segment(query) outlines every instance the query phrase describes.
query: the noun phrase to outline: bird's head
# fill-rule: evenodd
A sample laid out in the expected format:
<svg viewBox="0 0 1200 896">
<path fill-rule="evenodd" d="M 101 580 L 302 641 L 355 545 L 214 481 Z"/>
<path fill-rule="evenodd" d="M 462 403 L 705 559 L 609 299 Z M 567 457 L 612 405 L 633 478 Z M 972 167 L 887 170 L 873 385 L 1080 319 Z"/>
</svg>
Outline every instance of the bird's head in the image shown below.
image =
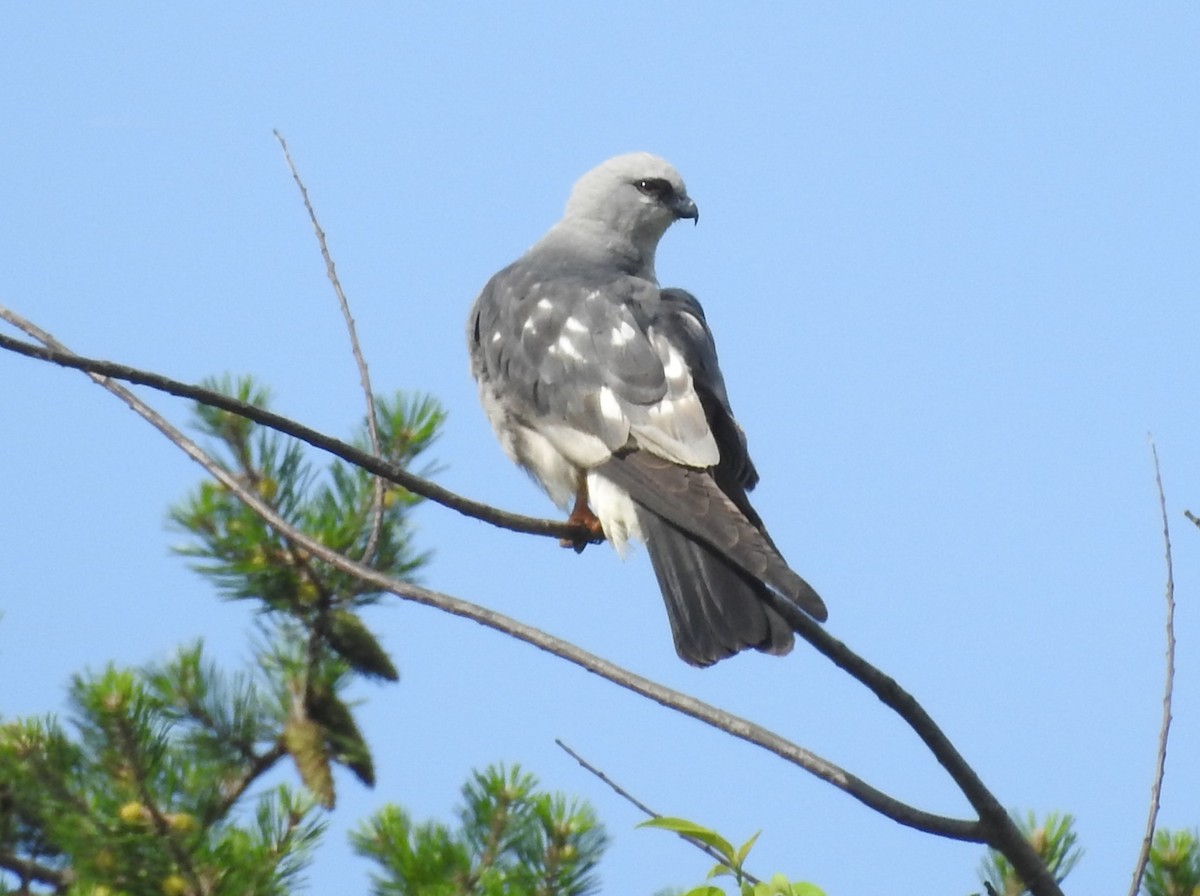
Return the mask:
<svg viewBox="0 0 1200 896">
<path fill-rule="evenodd" d="M 699 214 L 696 204 L 689 198 L 681 176 L 667 161 L 648 153 L 638 152 L 614 157 L 585 174 L 577 182 L 567 203 L 564 219 L 598 225 L 618 236 L 625 237 L 651 257 L 659 240 L 673 222 L 682 218 L 698 221 Z"/>
</svg>

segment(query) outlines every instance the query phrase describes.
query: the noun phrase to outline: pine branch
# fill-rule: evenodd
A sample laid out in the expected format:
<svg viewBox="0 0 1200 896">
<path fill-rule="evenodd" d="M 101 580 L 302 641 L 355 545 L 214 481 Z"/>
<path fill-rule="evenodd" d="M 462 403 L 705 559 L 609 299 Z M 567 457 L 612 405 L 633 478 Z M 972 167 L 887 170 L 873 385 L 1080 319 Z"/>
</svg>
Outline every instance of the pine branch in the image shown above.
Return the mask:
<svg viewBox="0 0 1200 896">
<path fill-rule="evenodd" d="M 138 795 L 154 826 L 155 832 L 165 843 L 168 851 L 180 872 L 185 875 L 192 886 L 192 893 L 203 893 L 200 877 L 190 855 L 181 842 L 175 830 L 165 816 L 150 788 L 143 762 L 144 757 L 129 719 L 122 711 L 114 716 L 117 746 L 133 776 Z"/>
<path fill-rule="evenodd" d="M 256 780 L 267 772 L 288 753 L 281 736 L 265 753 L 254 755 L 241 776 L 226 787 L 222 788 L 224 792 L 221 799 L 216 805 L 207 821 L 211 823 L 224 818 L 241 797 Z"/>
</svg>

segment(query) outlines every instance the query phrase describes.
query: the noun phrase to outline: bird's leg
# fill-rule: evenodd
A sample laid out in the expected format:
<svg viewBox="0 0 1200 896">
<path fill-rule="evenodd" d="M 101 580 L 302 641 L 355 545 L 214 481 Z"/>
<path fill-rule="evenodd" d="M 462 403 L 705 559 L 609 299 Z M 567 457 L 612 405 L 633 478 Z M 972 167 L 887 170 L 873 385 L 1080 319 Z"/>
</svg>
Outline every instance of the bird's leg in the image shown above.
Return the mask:
<svg viewBox="0 0 1200 896">
<path fill-rule="evenodd" d="M 571 547 L 578 553 L 582 552 L 588 543 L 601 543 L 605 537 L 601 523 L 589 507 L 586 473 L 580 473 L 576 493 L 576 500 L 566 523 L 578 531 L 573 537 L 559 540 L 562 547 Z"/>
</svg>

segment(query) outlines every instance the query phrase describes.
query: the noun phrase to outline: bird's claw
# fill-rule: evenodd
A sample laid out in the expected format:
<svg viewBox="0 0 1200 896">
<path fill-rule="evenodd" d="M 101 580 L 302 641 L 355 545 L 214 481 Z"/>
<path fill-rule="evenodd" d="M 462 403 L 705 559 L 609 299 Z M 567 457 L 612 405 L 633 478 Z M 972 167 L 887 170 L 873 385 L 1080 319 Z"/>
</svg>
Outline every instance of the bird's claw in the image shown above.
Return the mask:
<svg viewBox="0 0 1200 896">
<path fill-rule="evenodd" d="M 576 531 L 569 537 L 560 539 L 560 546 L 574 549 L 576 553 L 581 553 L 588 544 L 596 544 L 601 543 L 606 539 L 600 521 L 584 503 L 581 507 L 578 503 L 565 523 Z"/>
</svg>

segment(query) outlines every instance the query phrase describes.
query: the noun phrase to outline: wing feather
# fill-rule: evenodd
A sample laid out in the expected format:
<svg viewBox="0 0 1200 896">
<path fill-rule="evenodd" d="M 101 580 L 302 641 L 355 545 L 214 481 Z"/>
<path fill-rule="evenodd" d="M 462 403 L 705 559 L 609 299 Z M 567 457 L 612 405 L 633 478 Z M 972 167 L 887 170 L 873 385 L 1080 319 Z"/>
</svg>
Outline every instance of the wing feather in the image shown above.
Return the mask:
<svg viewBox="0 0 1200 896">
<path fill-rule="evenodd" d="M 591 277 L 587 271 L 548 277 L 535 257 L 528 256 L 493 277 L 476 302 L 471 318 L 472 367 L 478 379 L 496 383 L 511 412 L 542 432 L 572 460 L 586 468 L 603 461 L 599 445 L 611 452 L 638 446 L 678 463 L 699 467 L 716 466 L 721 456 L 701 396 L 694 387 L 687 359 L 670 339 L 649 327 L 639 309 L 654 304 L 659 290 L 652 282 L 626 274 Z"/>
</svg>

